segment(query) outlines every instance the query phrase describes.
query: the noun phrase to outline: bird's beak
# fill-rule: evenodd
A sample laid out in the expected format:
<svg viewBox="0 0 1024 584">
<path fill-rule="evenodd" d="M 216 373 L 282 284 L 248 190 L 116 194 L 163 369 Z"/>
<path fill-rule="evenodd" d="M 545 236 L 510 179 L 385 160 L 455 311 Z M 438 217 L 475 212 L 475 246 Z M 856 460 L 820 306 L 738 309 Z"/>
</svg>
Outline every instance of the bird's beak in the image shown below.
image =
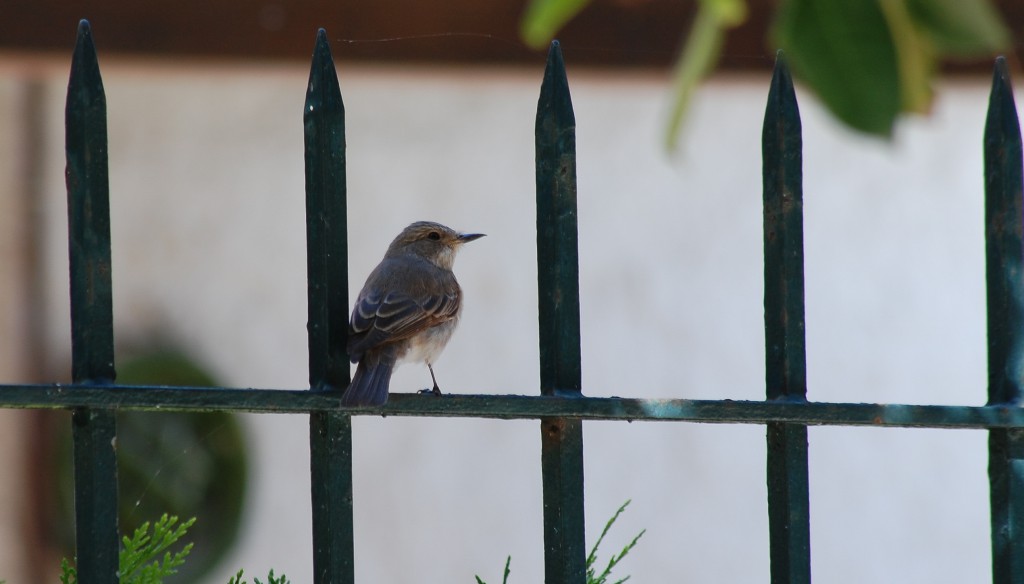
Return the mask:
<svg viewBox="0 0 1024 584">
<path fill-rule="evenodd" d="M 479 233 L 471 233 L 469 234 L 459 234 L 458 239 L 460 243 L 465 243 L 470 242 L 485 236 L 485 234 Z"/>
</svg>

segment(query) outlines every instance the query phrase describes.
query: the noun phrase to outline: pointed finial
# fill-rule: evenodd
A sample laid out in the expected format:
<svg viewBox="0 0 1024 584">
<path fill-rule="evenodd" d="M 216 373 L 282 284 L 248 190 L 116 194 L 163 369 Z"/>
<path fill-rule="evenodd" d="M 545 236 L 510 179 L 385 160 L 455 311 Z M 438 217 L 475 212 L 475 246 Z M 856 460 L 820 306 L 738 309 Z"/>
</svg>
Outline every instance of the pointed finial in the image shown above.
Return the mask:
<svg viewBox="0 0 1024 584">
<path fill-rule="evenodd" d="M 540 93 L 537 119 L 538 123 L 551 121 L 560 126 L 575 126 L 575 121 L 565 67 L 560 44 L 557 40 L 553 40 L 550 46 Z"/>
<path fill-rule="evenodd" d="M 75 47 L 72 56 L 68 89 L 68 100 L 66 106 L 66 113 L 73 115 L 84 114 L 85 109 L 97 108 L 95 114 L 101 115 L 105 121 L 105 96 L 99 68 L 96 50 L 89 22 L 84 19 L 79 22 Z"/>
<path fill-rule="evenodd" d="M 1012 98 L 1013 94 L 1008 65 L 1005 56 L 999 55 L 995 60 L 993 74 L 992 91 L 993 95 L 998 92 L 1006 92 L 1008 97 Z"/>
<path fill-rule="evenodd" d="M 769 101 L 772 102 L 782 99 L 795 101 L 795 95 L 791 73 L 783 51 L 781 49 L 776 52 L 776 59 L 773 71 L 769 94 Z"/>
<path fill-rule="evenodd" d="M 994 137 L 1000 135 L 1020 134 L 1019 123 L 1008 66 L 1005 57 L 1000 56 L 995 59 L 986 126 L 986 136 Z"/>
<path fill-rule="evenodd" d="M 319 28 L 316 34 L 315 46 L 312 58 L 305 108 L 305 114 L 308 115 L 316 110 L 325 109 L 342 111 L 344 106 L 342 101 L 337 74 L 330 46 L 325 29 Z"/>
<path fill-rule="evenodd" d="M 79 23 L 77 31 L 76 42 L 73 59 L 80 59 L 84 58 L 88 61 L 96 61 L 96 54 L 95 47 L 91 31 L 91 26 L 88 20 L 82 19 Z"/>
</svg>

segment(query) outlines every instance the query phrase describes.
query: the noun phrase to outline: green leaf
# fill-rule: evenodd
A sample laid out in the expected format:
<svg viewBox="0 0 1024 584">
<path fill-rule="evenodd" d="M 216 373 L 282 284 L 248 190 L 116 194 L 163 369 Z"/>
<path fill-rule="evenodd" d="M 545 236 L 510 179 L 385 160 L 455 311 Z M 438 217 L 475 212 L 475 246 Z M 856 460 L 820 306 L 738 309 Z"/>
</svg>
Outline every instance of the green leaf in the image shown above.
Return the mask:
<svg viewBox="0 0 1024 584">
<path fill-rule="evenodd" d="M 987 55 L 1010 47 L 1011 35 L 1001 20 L 999 15 L 988 0 L 908 0 L 908 8 L 914 19 L 935 45 L 938 50 L 945 54 L 961 56 Z"/>
<path fill-rule="evenodd" d="M 122 547 L 119 557 L 119 570 L 121 574 L 121 581 L 125 584 L 159 584 L 166 577 L 177 573 L 177 569 L 182 565 L 192 549 L 193 544 L 187 543 L 177 552 L 172 554 L 168 549 L 177 544 L 195 522 L 194 518 L 179 524 L 177 517 L 164 514 L 152 527 L 152 534 L 150 534 L 150 523 L 146 522 L 136 530 L 131 538 L 126 536 L 122 538 Z"/>
<path fill-rule="evenodd" d="M 1011 46 L 1010 34 L 990 0 L 779 0 L 772 35 L 777 46 L 783 49 L 796 75 L 817 94 L 831 113 L 853 129 L 889 137 L 900 112 L 924 113 L 930 109 L 933 99 L 932 81 L 940 58 L 947 56 L 969 56 L 993 53 Z M 717 61 L 726 30 L 743 22 L 747 13 L 746 0 L 700 0 L 698 12 L 675 68 L 666 140 L 669 151 L 674 149 L 693 92 Z M 521 25 L 521 34 L 527 45 L 542 50 L 558 31 L 588 5 L 591 0 L 531 0 Z"/>
<path fill-rule="evenodd" d="M 884 136 L 890 135 L 902 103 L 899 58 L 886 18 L 876 0 L 785 0 L 778 9 L 773 35 L 779 47 L 783 49 L 793 69 L 818 95 L 829 109 L 843 122 L 858 130 Z"/>
<path fill-rule="evenodd" d="M 586 560 L 587 578 L 587 584 L 605 584 L 613 569 L 637 544 L 641 537 L 645 534 L 647 530 L 642 530 L 633 540 L 622 549 L 618 555 L 613 554 L 606 567 L 600 575 L 596 573 L 595 565 L 597 560 L 597 550 L 614 523 L 632 501 L 628 499 L 615 513 L 606 524 Z M 614 584 L 621 584 L 631 578 L 627 576 L 619 580 Z"/>
<path fill-rule="evenodd" d="M 77 573 L 75 568 L 71 566 L 67 558 L 62 558 L 61 565 L 61 569 L 60 582 L 63 584 L 77 584 Z"/>
<path fill-rule="evenodd" d="M 526 10 L 520 29 L 521 36 L 527 45 L 535 49 L 542 49 L 546 47 L 558 31 L 589 4 L 590 0 L 532 0 Z"/>
<path fill-rule="evenodd" d="M 881 0 L 879 4 L 890 31 L 896 50 L 902 112 L 927 113 L 932 101 L 933 93 L 930 81 L 934 74 L 936 66 L 936 52 L 930 39 L 915 22 L 905 0 Z"/>
<path fill-rule="evenodd" d="M 503 575 L 502 584 L 508 584 L 508 580 L 510 573 L 510 568 L 511 558 L 510 554 L 507 558 L 505 566 Z M 476 584 L 487 584 L 477 575 L 475 576 Z"/>
<path fill-rule="evenodd" d="M 700 0 L 701 7 L 708 10 L 713 13 L 717 21 L 729 27 L 737 26 L 746 20 L 747 12 L 747 7 L 744 0 Z"/>
<path fill-rule="evenodd" d="M 700 82 L 713 68 L 717 61 L 726 30 L 741 23 L 746 16 L 746 4 L 741 0 L 702 0 L 673 74 L 671 108 L 665 136 L 666 146 L 669 151 L 675 150 L 682 125 L 693 93 Z"/>
<path fill-rule="evenodd" d="M 933 98 L 932 82 L 940 58 L 946 54 L 968 55 L 992 52 L 1007 45 L 1009 34 L 988 2 L 984 0 L 847 0 L 840 2 L 821 0 L 786 0 L 779 8 L 774 32 L 775 38 L 799 77 L 817 93 L 834 115 L 852 128 L 883 136 L 890 135 L 897 116 L 902 112 L 923 113 L 929 111 Z"/>
</svg>

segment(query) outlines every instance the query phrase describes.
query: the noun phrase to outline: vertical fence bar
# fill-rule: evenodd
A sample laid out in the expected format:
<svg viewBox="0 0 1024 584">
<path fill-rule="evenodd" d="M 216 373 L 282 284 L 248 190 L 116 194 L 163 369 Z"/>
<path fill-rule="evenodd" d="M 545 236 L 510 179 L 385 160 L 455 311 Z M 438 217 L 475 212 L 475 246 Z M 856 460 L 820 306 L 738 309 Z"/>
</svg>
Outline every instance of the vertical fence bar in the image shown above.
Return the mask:
<svg viewBox="0 0 1024 584">
<path fill-rule="evenodd" d="M 75 384 L 109 384 L 115 380 L 113 340 L 110 226 L 106 112 L 105 95 L 89 23 L 83 19 L 79 24 L 68 87 L 65 115 L 66 143 L 66 182 L 68 198 L 72 342 L 72 377 Z M 116 427 L 113 411 L 79 407 L 72 414 L 74 454 L 77 566 L 79 582 L 116 583 L 118 579 L 117 487 L 115 447 Z"/>
<path fill-rule="evenodd" d="M 308 326 L 310 379 L 311 390 L 341 391 L 347 386 L 350 379 L 346 352 L 348 289 L 345 129 L 345 112 L 336 71 L 325 31 L 321 28 L 317 33 L 303 116 L 304 126 L 307 227 Z M 350 416 L 337 412 L 317 412 L 310 415 L 311 496 L 312 503 L 314 581 L 318 584 L 349 584 L 354 582 L 353 500 L 352 493 L 352 433 Z"/>
<path fill-rule="evenodd" d="M 537 236 L 541 390 L 543 395 L 581 396 L 581 371 L 576 188 L 575 121 L 560 45 L 556 41 L 551 44 L 539 99 L 536 126 Z M 548 584 L 583 584 L 586 576 L 582 421 L 548 417 L 541 421 L 544 512 L 545 580 Z"/>
<path fill-rule="evenodd" d="M 1022 245 L 1022 203 L 1024 188 L 1021 133 L 1005 59 L 1001 57 L 996 61 L 984 134 L 987 308 L 988 312 L 988 404 L 1019 404 L 1024 366 L 1024 255 Z M 1024 583 L 1024 431 L 1017 429 L 994 429 L 989 432 L 989 468 L 993 563 L 993 581 L 999 583 Z"/>
<path fill-rule="evenodd" d="M 765 286 L 766 393 L 769 400 L 781 399 L 806 400 L 802 200 L 802 142 L 800 117 L 791 77 L 780 50 L 778 55 L 769 94 L 762 134 Z M 768 423 L 767 428 L 767 478 L 770 540 L 771 582 L 778 584 L 810 583 L 809 497 L 806 426 L 783 423 Z"/>
</svg>

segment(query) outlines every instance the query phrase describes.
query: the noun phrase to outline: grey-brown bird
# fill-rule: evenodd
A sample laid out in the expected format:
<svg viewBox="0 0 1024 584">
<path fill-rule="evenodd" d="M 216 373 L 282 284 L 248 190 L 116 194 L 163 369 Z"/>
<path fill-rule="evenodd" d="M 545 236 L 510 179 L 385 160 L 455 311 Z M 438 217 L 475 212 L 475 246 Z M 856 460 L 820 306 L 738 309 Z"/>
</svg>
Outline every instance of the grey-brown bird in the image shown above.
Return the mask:
<svg viewBox="0 0 1024 584">
<path fill-rule="evenodd" d="M 430 372 L 435 395 L 440 392 L 432 366 L 450 339 L 458 322 L 462 305 L 462 291 L 452 271 L 453 263 L 457 252 L 463 244 L 484 236 L 477 233 L 465 234 L 434 222 L 420 221 L 407 226 L 392 242 L 380 264 L 372 271 L 357 298 L 350 318 L 347 351 L 351 361 L 359 364 L 349 386 L 341 398 L 342 404 L 352 406 L 381 405 L 387 402 L 391 375 L 396 364 L 402 361 L 425 362 Z"/>
</svg>

